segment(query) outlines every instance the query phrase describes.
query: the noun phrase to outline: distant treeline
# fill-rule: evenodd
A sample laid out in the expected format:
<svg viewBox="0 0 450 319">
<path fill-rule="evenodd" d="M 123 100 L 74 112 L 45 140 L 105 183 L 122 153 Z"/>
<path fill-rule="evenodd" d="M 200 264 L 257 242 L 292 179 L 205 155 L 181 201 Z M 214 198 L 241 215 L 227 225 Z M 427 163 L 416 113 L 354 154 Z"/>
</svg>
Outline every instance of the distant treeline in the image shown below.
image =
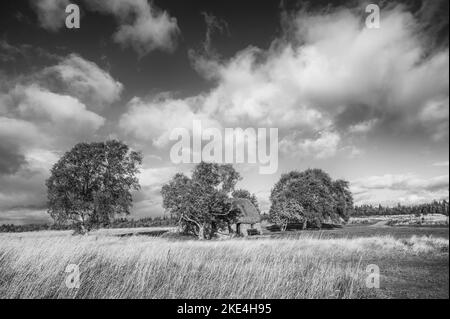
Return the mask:
<svg viewBox="0 0 450 319">
<path fill-rule="evenodd" d="M 417 215 L 438 214 L 449 215 L 449 202 L 445 200 L 443 201 L 436 201 L 426 204 L 405 206 L 400 204 L 394 207 L 387 207 L 380 205 L 379 206 L 367 205 L 355 206 L 353 212 L 352 217 L 358 217 L 384 215 Z M 118 218 L 107 224 L 101 225 L 101 228 L 119 229 L 120 228 L 134 228 L 157 227 L 167 227 L 176 226 L 178 221 L 171 217 L 165 217 L 144 218 L 135 220 L 135 219 Z M 32 232 L 50 230 L 70 230 L 74 227 L 68 224 L 64 225 L 56 224 L 34 224 L 20 225 L 6 224 L 0 225 L 0 232 L 7 233 Z M 261 214 L 262 220 L 268 220 L 269 216 L 266 214 Z"/>
<path fill-rule="evenodd" d="M 352 216 L 353 217 L 373 216 L 380 215 L 419 215 L 438 214 L 449 215 L 449 202 L 445 200 L 443 201 L 435 201 L 431 203 L 417 205 L 413 205 L 405 206 L 400 204 L 394 207 L 385 207 L 381 205 L 377 206 L 367 205 L 355 206 Z"/>
<path fill-rule="evenodd" d="M 115 229 L 124 228 L 134 228 L 157 227 L 162 227 L 175 226 L 178 221 L 170 217 L 155 217 L 153 218 L 149 217 L 145 218 L 136 220 L 132 219 L 120 218 L 114 220 L 109 224 L 104 224 L 99 228 L 111 228 Z M 22 225 L 4 224 L 0 226 L 0 232 L 7 233 L 32 232 L 38 231 L 55 230 L 69 230 L 73 229 L 73 226 L 68 224 L 64 225 L 52 224 L 32 224 Z"/>
</svg>

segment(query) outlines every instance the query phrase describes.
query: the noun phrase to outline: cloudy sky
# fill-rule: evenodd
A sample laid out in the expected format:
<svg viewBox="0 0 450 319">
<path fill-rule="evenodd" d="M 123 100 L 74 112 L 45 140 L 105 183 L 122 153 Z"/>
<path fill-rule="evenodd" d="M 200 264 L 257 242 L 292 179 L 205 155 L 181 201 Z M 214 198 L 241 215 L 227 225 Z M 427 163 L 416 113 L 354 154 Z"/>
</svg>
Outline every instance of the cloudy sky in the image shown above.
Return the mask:
<svg viewBox="0 0 450 319">
<path fill-rule="evenodd" d="M 270 189 L 282 173 L 316 167 L 326 170 L 334 178 L 349 179 L 357 202 L 388 205 L 417 203 L 449 198 L 449 81 L 448 0 L 381 2 L 380 29 L 368 29 L 365 24 L 365 1 L 314 1 L 314 5 L 299 1 L 248 1 L 110 0 L 77 0 L 82 12 L 80 29 L 66 29 L 64 11 L 70 0 L 1 1 L 0 18 L 0 223 L 47 222 L 45 180 L 58 157 L 78 142 L 118 138 L 144 153 L 144 164 L 140 180 L 143 190 L 135 195 L 133 218 L 163 214 L 159 189 L 177 171 L 189 172 L 192 165 L 173 165 L 168 154 L 173 143 L 169 139 L 170 132 L 178 127 L 192 128 L 192 120 L 201 120 L 204 127 L 229 128 L 279 128 L 279 169 L 274 175 L 260 175 L 258 165 L 243 164 L 235 165 L 245 179 L 238 185 L 256 193 L 264 210 L 268 210 Z"/>
</svg>

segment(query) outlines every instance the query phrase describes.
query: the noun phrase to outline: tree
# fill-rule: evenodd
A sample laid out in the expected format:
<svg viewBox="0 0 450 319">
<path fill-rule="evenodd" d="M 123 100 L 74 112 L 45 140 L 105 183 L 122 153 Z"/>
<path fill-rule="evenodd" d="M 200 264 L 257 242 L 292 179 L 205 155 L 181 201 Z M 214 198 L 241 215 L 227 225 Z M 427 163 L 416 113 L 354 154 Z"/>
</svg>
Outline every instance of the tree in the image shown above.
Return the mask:
<svg viewBox="0 0 450 319">
<path fill-rule="evenodd" d="M 297 223 L 302 222 L 306 225 L 306 221 L 304 209 L 298 201 L 292 198 L 287 198 L 285 199 L 276 201 L 272 207 L 271 212 L 270 218 L 272 222 L 280 226 L 282 231 L 285 231 L 289 223 Z"/>
<path fill-rule="evenodd" d="M 255 194 L 251 194 L 248 190 L 240 189 L 233 191 L 232 196 L 233 198 L 238 199 L 248 199 L 256 208 L 259 214 L 260 213 L 261 215 L 261 212 L 257 198 Z"/>
<path fill-rule="evenodd" d="M 218 231 L 224 229 L 237 220 L 238 212 L 231 210 L 230 194 L 234 189 L 236 184 L 241 178 L 231 165 L 222 165 L 202 162 L 195 167 L 191 178 L 179 173 L 174 176 L 171 181 L 163 186 L 161 192 L 163 199 L 163 207 L 178 219 L 180 227 L 186 232 L 196 235 L 200 239 L 210 239 L 214 237 Z"/>
<path fill-rule="evenodd" d="M 108 224 L 116 214 L 129 214 L 132 203 L 132 191 L 140 189 L 137 176 L 143 156 L 137 152 L 131 151 L 128 146 L 116 140 L 98 143 L 81 143 L 76 145 L 69 151 L 64 154 L 51 170 L 51 176 L 46 182 L 48 193 L 49 215 L 58 223 L 71 223 L 83 233 L 102 224 Z"/>
<path fill-rule="evenodd" d="M 350 216 L 353 206 L 353 200 L 352 195 L 348 188 L 348 182 L 341 180 L 333 181 L 328 174 L 319 169 L 310 169 L 303 172 L 294 171 L 283 175 L 279 181 L 274 187 L 271 194 L 271 204 L 270 214 L 272 222 L 281 222 L 282 224 L 301 221 L 310 227 L 320 228 L 323 222 L 339 222 L 341 218 L 346 221 Z"/>
<path fill-rule="evenodd" d="M 394 207 L 385 207 L 380 204 L 377 209 L 370 205 L 366 205 L 358 206 L 354 207 L 354 211 L 352 213 L 353 216 L 363 216 L 386 215 L 410 215 L 412 214 L 418 216 L 437 213 L 442 214 L 448 216 L 449 209 L 449 205 L 447 199 L 442 201 L 434 201 L 430 203 L 406 206 L 404 205 L 398 205 Z"/>
<path fill-rule="evenodd" d="M 354 204 L 353 200 L 353 196 L 349 189 L 349 182 L 344 180 L 338 180 L 333 183 L 333 192 L 335 197 L 336 205 L 336 210 L 337 215 L 344 219 L 345 222 L 348 222 L 350 216 L 353 212 L 353 208 Z"/>
</svg>

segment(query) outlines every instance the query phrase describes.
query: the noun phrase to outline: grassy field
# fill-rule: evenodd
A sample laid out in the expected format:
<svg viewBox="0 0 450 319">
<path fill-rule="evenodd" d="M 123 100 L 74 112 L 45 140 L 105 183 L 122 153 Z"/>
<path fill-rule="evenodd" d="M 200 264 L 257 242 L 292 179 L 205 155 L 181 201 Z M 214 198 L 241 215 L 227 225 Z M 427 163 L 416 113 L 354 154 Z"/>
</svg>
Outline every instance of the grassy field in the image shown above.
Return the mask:
<svg viewBox="0 0 450 319">
<path fill-rule="evenodd" d="M 134 230 L 99 231 L 88 236 L 71 236 L 69 232 L 48 232 L 13 234 L 0 234 L 0 298 L 239 298 L 449 298 L 448 257 L 448 229 L 431 228 L 420 233 L 414 228 L 396 237 L 397 228 L 390 228 L 390 235 L 384 230 L 366 226 L 353 226 L 334 231 L 275 234 L 254 239 L 237 239 L 208 242 L 190 241 L 179 241 L 148 236 L 152 229 L 141 230 L 146 236 L 129 236 Z M 79 289 L 68 289 L 65 284 L 66 276 L 65 270 L 68 264 L 79 264 L 81 283 Z M 380 289 L 367 289 L 365 283 L 367 277 L 366 268 L 369 264 L 379 265 L 381 274 Z"/>
<path fill-rule="evenodd" d="M 449 227 L 449 217 L 441 214 L 429 214 L 420 216 L 412 215 L 383 215 L 377 216 L 355 217 L 350 218 L 349 224 L 384 224 L 394 226 L 409 226 L 432 227 L 436 226 L 439 227 Z"/>
<path fill-rule="evenodd" d="M 408 239 L 414 236 L 419 237 L 423 236 L 428 237 L 442 238 L 449 239 L 449 227 L 400 227 L 380 226 L 362 225 L 350 225 L 341 229 L 325 230 L 310 230 L 299 232 L 288 232 L 284 233 L 276 232 L 269 235 L 272 238 L 296 238 L 307 235 L 314 238 L 323 239 L 348 238 L 359 238 L 382 237 L 389 236 L 398 239 Z"/>
</svg>

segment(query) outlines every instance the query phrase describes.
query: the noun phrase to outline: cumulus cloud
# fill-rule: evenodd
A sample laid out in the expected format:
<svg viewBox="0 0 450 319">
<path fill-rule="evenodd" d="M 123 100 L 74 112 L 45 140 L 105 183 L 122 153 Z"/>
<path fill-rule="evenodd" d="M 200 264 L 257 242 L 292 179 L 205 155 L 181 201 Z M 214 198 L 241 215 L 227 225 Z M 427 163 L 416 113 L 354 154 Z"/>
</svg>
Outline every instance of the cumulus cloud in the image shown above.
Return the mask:
<svg viewBox="0 0 450 319">
<path fill-rule="evenodd" d="M 343 9 L 322 13 L 299 12 L 289 20 L 290 32 L 277 39 L 266 50 L 250 46 L 227 60 L 210 54 L 191 54 L 195 68 L 208 79 L 217 83 L 210 92 L 184 99 L 163 98 L 156 103 L 149 103 L 134 99 L 128 104 L 129 111 L 121 118 L 121 127 L 134 136 L 143 139 L 150 139 L 159 146 L 166 146 L 170 129 L 177 127 L 188 127 L 194 118 L 201 118 L 206 121 L 219 123 L 223 127 L 278 127 L 282 137 L 281 150 L 286 153 L 297 154 L 301 153 L 314 158 L 325 158 L 334 156 L 338 150 L 348 151 L 350 157 L 363 153 L 346 134 L 354 136 L 384 134 L 390 131 L 394 137 L 398 132 L 420 134 L 432 141 L 448 139 L 448 92 L 449 79 L 448 72 L 448 47 L 429 54 L 421 36 L 419 22 L 402 6 L 391 6 L 383 9 L 382 29 L 367 29 L 361 19 L 359 11 Z M 208 51 L 211 45 L 209 34 Z"/>
<path fill-rule="evenodd" d="M 356 195 L 356 200 L 359 204 L 364 203 L 384 202 L 390 204 L 395 204 L 399 202 L 407 204 L 415 204 L 429 201 L 437 199 L 440 200 L 449 198 L 449 175 L 444 175 L 428 178 L 422 178 L 414 174 L 387 174 L 382 176 L 371 176 L 366 178 L 353 181 L 351 185 L 351 191 Z"/>
<path fill-rule="evenodd" d="M 40 145 L 49 145 L 50 141 L 65 140 L 76 141 L 93 135 L 105 123 L 105 119 L 96 113 L 103 107 L 117 101 L 120 97 L 123 86 L 120 82 L 114 80 L 110 74 L 100 68 L 94 63 L 86 60 L 74 53 L 64 58 L 60 58 L 57 64 L 43 68 L 30 75 L 9 78 L 8 84 L 3 87 L 0 92 L 0 115 L 8 125 L 6 127 L 16 126 L 16 133 L 10 134 L 10 138 L 15 135 L 16 140 L 26 132 L 33 132 L 21 141 L 16 143 L 25 145 L 32 144 L 37 140 Z"/>
<path fill-rule="evenodd" d="M 35 10 L 37 14 L 39 23 L 41 27 L 45 29 L 53 32 L 57 31 L 64 26 L 66 16 L 65 11 L 66 7 L 70 4 L 70 0 L 31 0 L 30 3 Z"/>
<path fill-rule="evenodd" d="M 296 132 L 283 138 L 280 144 L 280 150 L 287 155 L 298 157 L 313 157 L 319 159 L 323 159 L 333 157 L 337 152 L 341 139 L 340 135 L 335 132 L 320 132 L 316 138 L 302 139 L 300 134 Z"/>
<path fill-rule="evenodd" d="M 104 119 L 95 113 L 87 110 L 85 105 L 75 98 L 71 96 L 57 94 L 49 91 L 38 86 L 33 85 L 26 87 L 18 86 L 15 90 L 15 94 L 20 101 L 17 109 L 18 113 L 22 118 L 31 120 L 35 123 L 51 124 L 51 129 L 55 128 L 61 131 L 68 131 L 71 133 L 80 133 L 90 135 L 104 124 Z"/>
<path fill-rule="evenodd" d="M 15 77 L 10 77 L 6 85 L 0 86 L 0 174 L 4 182 L 11 190 L 15 184 L 22 185 L 29 179 L 36 180 L 24 189 L 22 194 L 13 193 L 22 196 L 16 202 L 24 205 L 33 204 L 37 197 L 42 203 L 42 188 L 51 165 L 56 162 L 55 151 L 68 149 L 79 141 L 95 139 L 99 130 L 105 123 L 105 118 L 90 109 L 83 101 L 89 101 L 90 108 L 95 110 L 99 104 L 107 104 L 118 98 L 122 85 L 94 64 L 75 55 L 71 55 L 54 66 L 38 70 L 34 75 Z M 0 194 L 3 205 L 12 201 L 15 197 L 7 193 L 5 188 Z M 23 197 L 29 197 L 31 201 L 25 201 Z M 36 197 L 33 192 L 40 194 Z M 56 79 L 50 79 L 56 75 Z"/>
<path fill-rule="evenodd" d="M 58 64 L 44 69 L 41 73 L 41 77 L 54 77 L 58 84 L 62 84 L 63 88 L 72 95 L 90 104 L 95 109 L 101 109 L 103 106 L 111 104 L 119 99 L 124 86 L 118 81 L 112 78 L 110 74 L 91 61 L 87 61 L 77 54 L 71 54 L 61 60 Z"/>
<path fill-rule="evenodd" d="M 28 121 L 22 119 L 5 116 L 1 116 L 0 119 L 0 136 L 4 145 L 17 145 L 26 148 L 37 143 L 41 142 L 45 142 L 45 139 L 34 124 Z"/>
<path fill-rule="evenodd" d="M 147 0 L 83 0 L 87 10 L 98 12 L 102 14 L 111 15 L 115 18 L 119 26 L 113 36 L 113 40 L 124 47 L 130 47 L 136 51 L 141 57 L 157 49 L 165 51 L 171 52 L 176 48 L 178 36 L 180 32 L 176 18 L 170 16 L 168 12 L 160 9 Z M 37 14 L 40 26 L 50 31 L 57 31 L 64 26 L 66 16 L 65 9 L 68 4 L 70 4 L 69 0 L 37 0 L 30 2 Z"/>
<path fill-rule="evenodd" d="M 88 8 L 101 13 L 113 15 L 119 23 L 118 29 L 113 36 L 114 41 L 125 47 L 132 47 L 141 57 L 157 49 L 172 52 L 176 47 L 176 40 L 179 33 L 179 30 L 176 18 L 170 16 L 169 13 L 158 8 L 152 3 L 145 0 L 86 0 L 85 2 Z"/>
<path fill-rule="evenodd" d="M 294 31 L 291 36 L 275 40 L 267 51 L 251 47 L 240 52 L 226 62 L 201 58 L 195 61 L 197 68 L 203 71 L 206 77 L 215 79 L 219 84 L 205 99 L 204 109 L 213 114 L 219 114 L 225 121 L 234 123 L 249 121 L 258 125 L 270 125 L 286 129 L 299 128 L 305 133 L 305 143 L 311 133 L 317 133 L 335 124 L 340 131 L 345 130 L 355 133 L 368 132 L 374 129 L 385 130 L 387 126 L 395 130 L 408 132 L 417 128 L 418 123 L 430 123 L 424 133 L 433 139 L 441 138 L 448 122 L 448 70 L 448 49 L 439 50 L 425 58 L 426 47 L 418 33 L 419 25 L 412 15 L 401 6 L 383 9 L 382 29 L 367 29 L 362 22 L 358 13 L 344 8 L 327 14 L 309 14 L 301 11 L 290 23 Z M 355 105 L 364 105 L 359 112 L 353 112 Z M 436 97 L 444 97 L 436 103 Z M 431 125 L 437 122 L 441 125 Z"/>
<path fill-rule="evenodd" d="M 193 121 L 197 120 L 201 121 L 204 127 L 216 127 L 220 125 L 205 114 L 194 110 L 198 98 L 186 99 L 175 99 L 171 97 L 167 98 L 163 97 L 161 100 L 157 98 L 147 101 L 137 98 L 132 99 L 128 104 L 128 110 L 120 119 L 119 125 L 124 132 L 142 141 L 149 141 L 158 147 L 164 147 L 168 145 L 170 141 L 170 135 L 174 129 L 182 128 L 192 130 Z"/>
<path fill-rule="evenodd" d="M 294 31 L 275 40 L 267 50 L 249 46 L 226 61 L 213 55 L 191 55 L 195 68 L 208 79 L 217 83 L 209 93 L 183 100 L 168 99 L 155 105 L 144 107 L 135 100 L 129 104 L 130 110 L 121 121 L 122 126 L 139 137 L 162 136 L 142 123 L 151 123 L 161 131 L 166 127 L 173 127 L 172 118 L 184 123 L 198 116 L 211 121 L 217 121 L 224 127 L 278 127 L 283 137 L 282 150 L 288 153 L 303 153 L 318 158 L 332 157 L 340 147 L 352 153 L 357 149 L 349 140 L 343 140 L 343 134 L 350 133 L 354 135 L 399 132 L 421 134 L 432 141 L 448 139 L 448 91 L 449 81 L 448 70 L 448 47 L 429 54 L 421 36 L 419 21 L 401 6 L 383 8 L 382 29 L 368 29 L 362 22 L 358 11 L 339 9 L 331 12 L 311 14 L 301 11 L 290 20 L 290 27 Z M 159 119 L 164 117 L 167 123 L 159 123 Z M 188 103 L 195 98 L 196 104 Z"/>
<path fill-rule="evenodd" d="M 355 134 L 364 134 L 370 132 L 374 127 L 377 124 L 378 120 L 376 119 L 371 119 L 373 120 L 364 121 L 350 126 L 348 130 L 350 133 Z"/>
<path fill-rule="evenodd" d="M 431 100 L 425 104 L 419 115 L 419 120 L 424 127 L 425 130 L 430 132 L 433 139 L 438 141 L 443 140 L 448 141 L 449 127 L 449 100 L 448 95 L 445 99 L 439 100 Z"/>
</svg>

